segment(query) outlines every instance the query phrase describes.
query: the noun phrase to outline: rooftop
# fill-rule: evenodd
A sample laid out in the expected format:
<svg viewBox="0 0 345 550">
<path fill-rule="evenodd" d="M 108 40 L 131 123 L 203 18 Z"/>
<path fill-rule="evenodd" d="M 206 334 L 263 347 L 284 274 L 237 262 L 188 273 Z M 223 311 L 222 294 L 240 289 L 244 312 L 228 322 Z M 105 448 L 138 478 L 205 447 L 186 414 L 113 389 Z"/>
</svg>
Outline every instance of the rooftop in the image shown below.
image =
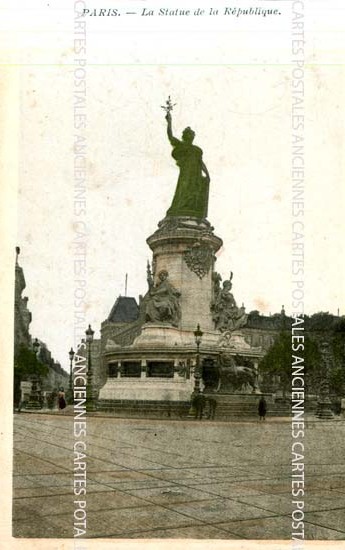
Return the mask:
<svg viewBox="0 0 345 550">
<path fill-rule="evenodd" d="M 137 320 L 139 312 L 139 307 L 134 297 L 125 297 L 119 296 L 114 304 L 108 317 L 108 322 L 119 323 L 128 323 Z"/>
</svg>

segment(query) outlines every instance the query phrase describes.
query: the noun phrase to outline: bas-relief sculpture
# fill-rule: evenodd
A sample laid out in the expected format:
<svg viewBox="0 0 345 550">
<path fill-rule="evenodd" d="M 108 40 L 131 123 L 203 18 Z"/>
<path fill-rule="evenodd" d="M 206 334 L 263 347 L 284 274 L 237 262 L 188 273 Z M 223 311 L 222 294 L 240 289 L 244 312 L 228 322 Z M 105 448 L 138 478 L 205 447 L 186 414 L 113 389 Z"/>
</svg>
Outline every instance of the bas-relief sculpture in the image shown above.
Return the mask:
<svg viewBox="0 0 345 550">
<path fill-rule="evenodd" d="M 197 275 L 201 279 L 208 273 L 212 265 L 213 258 L 214 254 L 211 248 L 201 242 L 196 242 L 193 246 L 186 250 L 184 254 L 184 259 L 189 269 Z"/>
</svg>

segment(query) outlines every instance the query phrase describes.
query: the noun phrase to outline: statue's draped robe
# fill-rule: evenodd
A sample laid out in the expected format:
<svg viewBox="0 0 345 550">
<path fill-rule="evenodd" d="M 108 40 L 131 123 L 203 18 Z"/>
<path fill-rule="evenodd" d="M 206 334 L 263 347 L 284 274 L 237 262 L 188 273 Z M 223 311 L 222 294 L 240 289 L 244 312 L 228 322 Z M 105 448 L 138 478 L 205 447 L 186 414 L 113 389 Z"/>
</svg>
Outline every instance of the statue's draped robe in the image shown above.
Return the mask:
<svg viewBox="0 0 345 550">
<path fill-rule="evenodd" d="M 171 140 L 173 147 L 172 155 L 180 169 L 180 172 L 173 200 L 171 205 L 166 215 L 175 217 L 180 216 L 189 216 L 201 219 L 206 218 L 207 214 L 209 187 L 208 179 L 202 175 L 202 150 L 197 146 L 183 142 L 174 137 Z"/>
<path fill-rule="evenodd" d="M 177 327 L 180 317 L 180 311 L 179 298 L 180 294 L 166 279 L 154 287 L 149 292 L 149 297 L 146 308 L 146 320 L 153 322 L 167 322 Z"/>
</svg>

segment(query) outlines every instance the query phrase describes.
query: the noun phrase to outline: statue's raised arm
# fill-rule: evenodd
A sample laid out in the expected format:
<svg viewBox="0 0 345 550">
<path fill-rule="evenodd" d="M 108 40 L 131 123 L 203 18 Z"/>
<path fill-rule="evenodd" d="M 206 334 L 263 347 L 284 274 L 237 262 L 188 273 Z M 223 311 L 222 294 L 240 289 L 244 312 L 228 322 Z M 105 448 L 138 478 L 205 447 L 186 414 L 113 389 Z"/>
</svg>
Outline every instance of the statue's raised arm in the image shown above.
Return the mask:
<svg viewBox="0 0 345 550">
<path fill-rule="evenodd" d="M 179 142 L 179 140 L 175 137 L 173 136 L 172 127 L 172 119 L 171 112 L 167 112 L 166 117 L 165 117 L 167 121 L 167 132 L 168 138 L 172 146 L 176 146 Z"/>
</svg>

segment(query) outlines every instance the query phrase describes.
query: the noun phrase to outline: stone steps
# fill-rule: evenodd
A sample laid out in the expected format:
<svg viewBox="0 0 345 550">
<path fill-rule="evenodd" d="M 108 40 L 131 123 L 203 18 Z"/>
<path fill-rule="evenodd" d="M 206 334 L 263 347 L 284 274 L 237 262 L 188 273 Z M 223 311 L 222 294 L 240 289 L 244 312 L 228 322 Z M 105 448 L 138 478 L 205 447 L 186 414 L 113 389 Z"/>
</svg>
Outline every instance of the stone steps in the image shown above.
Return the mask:
<svg viewBox="0 0 345 550">
<path fill-rule="evenodd" d="M 30 410 L 41 410 L 42 408 L 42 406 L 38 403 L 27 403 L 25 407 L 25 409 Z"/>
<path fill-rule="evenodd" d="M 163 417 L 185 417 L 188 415 L 190 408 L 190 402 L 175 402 L 153 401 L 136 401 L 114 400 L 99 400 L 97 406 L 97 410 L 102 411 L 106 411 L 114 413 L 116 416 Z"/>
<path fill-rule="evenodd" d="M 192 417 L 191 410 L 190 402 L 147 401 L 106 400 L 99 400 L 97 406 L 98 411 L 110 412 L 117 416 L 126 417 L 126 416 L 145 417 L 173 417 L 177 418 L 188 417 Z M 246 417 L 258 417 L 257 407 L 256 403 L 222 402 L 217 405 L 216 414 L 216 419 L 226 419 Z M 267 414 L 268 417 L 285 417 L 291 415 L 291 410 L 289 405 L 278 403 L 269 406 Z M 204 417 L 207 417 L 207 407 L 204 412 Z"/>
<path fill-rule="evenodd" d="M 230 404 L 226 405 L 221 405 L 217 407 L 216 412 L 216 417 L 249 416 L 258 416 L 257 406 L 252 406 L 237 404 Z M 267 416 L 291 416 L 291 411 L 290 407 L 276 407 L 272 404 L 267 411 Z"/>
</svg>

